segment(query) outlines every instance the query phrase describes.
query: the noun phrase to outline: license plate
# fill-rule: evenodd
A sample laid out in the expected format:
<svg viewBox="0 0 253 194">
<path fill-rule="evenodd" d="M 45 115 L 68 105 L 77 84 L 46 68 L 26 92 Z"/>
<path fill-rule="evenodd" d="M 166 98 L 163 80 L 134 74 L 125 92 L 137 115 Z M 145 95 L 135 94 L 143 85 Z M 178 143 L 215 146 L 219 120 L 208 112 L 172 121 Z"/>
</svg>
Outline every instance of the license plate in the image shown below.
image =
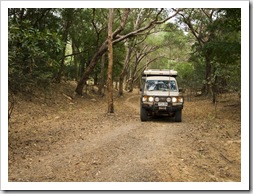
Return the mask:
<svg viewBox="0 0 253 194">
<path fill-rule="evenodd" d="M 168 103 L 166 102 L 158 102 L 158 106 L 168 106 Z"/>
</svg>

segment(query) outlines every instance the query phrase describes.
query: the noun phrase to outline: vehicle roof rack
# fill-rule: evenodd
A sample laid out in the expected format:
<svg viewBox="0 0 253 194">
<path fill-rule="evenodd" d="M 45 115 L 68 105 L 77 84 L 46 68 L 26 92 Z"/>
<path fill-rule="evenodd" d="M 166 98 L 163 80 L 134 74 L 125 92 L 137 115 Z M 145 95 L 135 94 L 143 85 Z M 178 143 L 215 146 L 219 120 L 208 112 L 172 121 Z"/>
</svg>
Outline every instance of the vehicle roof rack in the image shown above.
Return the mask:
<svg viewBox="0 0 253 194">
<path fill-rule="evenodd" d="M 148 70 L 144 70 L 143 75 L 144 76 L 167 76 L 176 77 L 177 75 L 177 71 L 173 70 L 163 69 L 146 69 Z"/>
</svg>

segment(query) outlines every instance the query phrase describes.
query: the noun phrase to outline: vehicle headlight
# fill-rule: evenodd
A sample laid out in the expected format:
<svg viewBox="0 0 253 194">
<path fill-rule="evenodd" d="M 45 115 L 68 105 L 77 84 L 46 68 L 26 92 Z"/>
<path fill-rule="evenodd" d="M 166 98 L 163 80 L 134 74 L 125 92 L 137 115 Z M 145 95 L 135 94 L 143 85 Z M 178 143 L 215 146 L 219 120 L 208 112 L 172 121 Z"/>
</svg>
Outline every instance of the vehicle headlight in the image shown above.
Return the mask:
<svg viewBox="0 0 253 194">
<path fill-rule="evenodd" d="M 172 97 L 172 101 L 173 103 L 177 102 L 177 98 L 176 97 Z"/>
<path fill-rule="evenodd" d="M 149 102 L 153 102 L 154 101 L 154 97 L 149 97 L 148 100 Z"/>
<path fill-rule="evenodd" d="M 182 102 L 181 103 L 183 102 L 183 97 L 178 97 L 178 102 Z"/>
<path fill-rule="evenodd" d="M 169 96 L 167 99 L 167 102 L 171 102 L 171 98 Z"/>
<path fill-rule="evenodd" d="M 142 101 L 145 102 L 148 100 L 147 96 L 143 96 L 145 97 L 142 97 Z"/>
<path fill-rule="evenodd" d="M 159 101 L 159 97 L 155 97 L 155 102 L 158 102 Z"/>
</svg>

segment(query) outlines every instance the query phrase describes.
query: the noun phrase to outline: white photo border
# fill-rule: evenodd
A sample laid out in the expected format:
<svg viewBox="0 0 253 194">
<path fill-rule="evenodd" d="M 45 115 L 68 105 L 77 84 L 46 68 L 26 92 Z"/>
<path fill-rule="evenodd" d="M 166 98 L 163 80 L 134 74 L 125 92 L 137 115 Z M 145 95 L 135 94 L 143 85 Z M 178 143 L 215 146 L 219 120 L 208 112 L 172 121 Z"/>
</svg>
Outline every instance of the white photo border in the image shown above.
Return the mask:
<svg viewBox="0 0 253 194">
<path fill-rule="evenodd" d="M 249 123 L 249 1 L 133 1 L 107 1 L 1 1 L 1 179 L 1 190 L 203 190 L 249 190 L 249 132 L 250 128 Z M 133 8 L 141 7 L 144 8 L 162 8 L 166 7 L 185 8 L 241 8 L 241 38 L 241 110 L 241 182 L 147 182 L 75 182 L 8 182 L 8 117 L 7 113 L 8 109 L 8 8 L 22 8 L 20 7 L 31 8 L 53 8 L 126 8 L 124 7 Z"/>
</svg>

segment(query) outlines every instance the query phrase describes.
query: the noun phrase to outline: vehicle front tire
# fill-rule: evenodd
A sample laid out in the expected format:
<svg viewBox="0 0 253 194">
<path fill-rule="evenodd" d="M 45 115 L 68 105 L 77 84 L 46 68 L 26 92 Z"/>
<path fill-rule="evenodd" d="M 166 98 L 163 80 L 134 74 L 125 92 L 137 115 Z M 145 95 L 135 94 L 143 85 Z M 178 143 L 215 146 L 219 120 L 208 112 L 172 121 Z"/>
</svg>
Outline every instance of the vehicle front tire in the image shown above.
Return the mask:
<svg viewBox="0 0 253 194">
<path fill-rule="evenodd" d="M 142 108 L 141 107 L 140 113 L 140 117 L 142 122 L 145 121 L 149 120 L 148 119 L 148 113 L 146 109 Z"/>
<path fill-rule="evenodd" d="M 178 110 L 177 112 L 176 110 L 175 117 L 175 122 L 181 122 L 182 120 L 182 110 Z"/>
</svg>

